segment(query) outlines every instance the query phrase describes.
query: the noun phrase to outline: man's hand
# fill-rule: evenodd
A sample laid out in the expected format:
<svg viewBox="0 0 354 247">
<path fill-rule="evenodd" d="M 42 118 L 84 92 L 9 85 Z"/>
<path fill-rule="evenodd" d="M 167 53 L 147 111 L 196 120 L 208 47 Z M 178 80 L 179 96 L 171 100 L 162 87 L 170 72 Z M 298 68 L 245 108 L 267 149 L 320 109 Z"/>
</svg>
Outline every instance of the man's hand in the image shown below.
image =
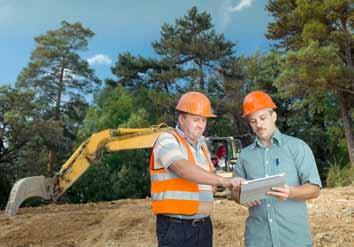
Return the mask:
<svg viewBox="0 0 354 247">
<path fill-rule="evenodd" d="M 260 200 L 256 200 L 254 201 L 248 202 L 244 204 L 244 205 L 248 207 L 248 208 L 256 206 L 261 205 L 261 201 Z"/>
<path fill-rule="evenodd" d="M 219 185 L 220 185 L 225 188 L 229 188 L 230 190 L 237 189 L 239 190 L 241 186 L 242 181 L 244 181 L 244 179 L 240 177 L 229 178 L 219 177 Z"/>
<path fill-rule="evenodd" d="M 291 192 L 291 188 L 287 185 L 286 186 L 286 183 L 284 187 L 273 187 L 271 191 L 267 192 L 268 195 L 272 195 L 281 200 L 287 200 L 290 196 Z"/>
<path fill-rule="evenodd" d="M 237 189 L 235 190 L 240 190 L 242 182 L 244 181 L 244 179 L 240 177 L 234 177 L 232 178 L 231 179 L 231 188 L 232 190 Z"/>
<path fill-rule="evenodd" d="M 239 203 L 240 198 L 241 186 L 242 182 L 246 180 L 245 179 L 237 177 L 233 178 L 236 179 L 238 179 L 240 181 L 240 185 L 238 186 L 233 187 L 231 190 L 231 196 L 233 200 L 237 203 Z M 261 204 L 262 203 L 258 200 L 250 202 L 243 204 L 248 207 L 251 207 L 256 206 Z"/>
</svg>

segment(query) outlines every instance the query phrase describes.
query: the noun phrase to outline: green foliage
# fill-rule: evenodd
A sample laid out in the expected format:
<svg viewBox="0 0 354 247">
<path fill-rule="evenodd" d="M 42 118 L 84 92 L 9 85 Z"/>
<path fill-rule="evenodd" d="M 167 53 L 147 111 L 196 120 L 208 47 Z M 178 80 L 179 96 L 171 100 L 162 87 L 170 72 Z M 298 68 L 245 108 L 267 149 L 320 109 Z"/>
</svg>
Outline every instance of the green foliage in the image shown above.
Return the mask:
<svg viewBox="0 0 354 247">
<path fill-rule="evenodd" d="M 62 163 L 65 153 L 72 149 L 73 140 L 75 139 L 76 133 L 85 114 L 87 106 L 85 98 L 87 94 L 93 92 L 99 82 L 93 71 L 85 60 L 80 57 L 79 52 L 86 50 L 89 38 L 93 37 L 94 33 L 89 29 L 82 26 L 81 23 L 70 23 L 63 21 L 58 29 L 54 30 L 50 30 L 46 33 L 35 38 L 36 47 L 32 52 L 30 60 L 28 64 L 21 72 L 16 81 L 16 87 L 22 90 L 30 90 L 34 93 L 34 97 L 33 101 L 36 105 L 36 109 L 37 113 L 35 121 L 44 128 L 40 129 L 40 133 L 34 133 L 42 148 L 48 150 L 49 156 L 47 153 L 48 160 L 42 159 L 38 159 L 44 162 L 42 165 L 48 164 L 48 174 L 52 175 L 53 171 L 58 168 L 58 164 Z M 25 159 L 20 162 L 32 162 Z"/>
<path fill-rule="evenodd" d="M 279 49 L 263 54 L 259 51 L 248 57 L 235 57 L 234 52 L 235 44 L 225 39 L 224 35 L 215 32 L 210 14 L 191 8 L 186 15 L 175 20 L 174 24 L 164 24 L 161 28 L 161 38 L 151 44 L 156 54 L 151 58 L 125 53 L 120 54 L 111 71 L 118 79 L 106 79 L 106 87 L 97 89 L 99 82 L 85 60 L 79 54 L 87 48 L 88 41 L 95 33 L 78 23 L 62 22 L 60 28 L 48 32 L 35 38 L 36 44 L 28 65 L 18 77 L 16 89 L 0 87 L 0 206 L 4 206 L 11 184 L 20 177 L 42 174 L 46 171 L 44 164 L 48 163 L 48 151 L 56 150 L 56 171 L 71 154 L 73 149 L 93 134 L 104 129 L 124 127 L 147 127 L 153 124 L 164 122 L 171 126 L 175 125 L 175 107 L 180 94 L 188 90 L 202 91 L 210 96 L 217 118 L 208 120 L 207 136 L 241 136 L 250 139 L 250 129 L 242 115 L 242 101 L 246 93 L 252 90 L 263 90 L 271 94 L 277 105 L 278 120 L 277 125 L 285 133 L 299 137 L 308 143 L 314 152 L 322 180 L 330 186 L 351 184 L 353 180 L 353 169 L 341 165 L 348 163 L 346 131 L 354 116 L 353 93 L 353 24 L 354 16 L 351 1 L 343 0 L 308 1 L 304 0 L 270 0 L 266 7 L 273 17 L 273 22 L 268 25 L 267 38 L 277 41 L 276 45 Z M 150 150 L 135 150 L 116 153 L 104 153 L 102 159 L 90 168 L 68 192 L 63 199 L 73 202 L 97 201 L 131 197 L 144 197 L 149 194 L 149 177 L 148 170 Z M 86 95 L 95 91 L 94 103 L 90 108 L 86 100 Z M 347 113 L 349 121 L 343 121 L 343 113 Z M 330 166 L 330 160 L 341 161 Z"/>
<path fill-rule="evenodd" d="M 88 44 L 88 40 L 95 34 L 89 29 L 84 28 L 80 23 L 75 23 L 71 24 L 63 20 L 60 28 L 55 30 L 51 30 L 46 33 L 35 38 L 37 46 L 31 55 L 30 61 L 27 67 L 23 69 L 17 80 L 16 86 L 21 87 L 37 89 L 35 91 L 39 100 L 48 106 L 62 104 L 60 97 L 65 95 L 69 98 L 77 97 L 81 93 L 90 93 L 94 88 L 94 84 L 99 82 L 95 76 L 93 70 L 89 68 L 88 63 L 79 56 L 78 52 L 86 50 Z"/>
<path fill-rule="evenodd" d="M 32 101 L 33 97 L 33 92 L 29 91 L 27 92 L 12 88 L 8 86 L 1 86 L 0 89 L 0 170 L 2 169 L 8 168 L 6 176 L 15 177 L 20 174 L 17 173 L 19 167 L 17 163 L 18 160 L 21 155 L 21 151 L 33 138 L 32 133 L 37 129 L 37 125 L 33 120 L 36 114 L 35 109 L 35 105 Z"/>
<path fill-rule="evenodd" d="M 114 154 L 105 153 L 101 161 L 89 169 L 68 192 L 65 198 L 73 202 L 84 202 L 101 201 L 114 200 L 122 198 L 141 198 L 147 196 L 150 190 L 149 183 L 150 180 L 148 168 L 149 156 L 150 152 L 147 150 L 135 150 L 131 151 L 126 151 L 119 153 L 112 153 Z"/>
<path fill-rule="evenodd" d="M 349 82 L 354 74 L 346 71 L 345 64 L 343 63 L 338 55 L 337 49 L 332 46 L 319 47 L 319 42 L 310 42 L 309 46 L 299 49 L 298 51 L 288 52 L 283 67 L 284 69 L 280 76 L 276 80 L 275 84 L 278 88 L 284 97 L 307 95 L 306 96 L 322 94 L 325 92 L 336 90 L 344 90 L 350 86 Z"/>
<path fill-rule="evenodd" d="M 289 111 L 285 120 L 288 132 L 304 139 L 312 148 L 316 156 L 319 169 L 322 177 L 326 177 L 327 168 L 329 159 L 343 155 L 343 157 L 348 157 L 344 151 L 346 147 L 338 144 L 345 142 L 343 127 L 340 121 L 337 120 L 341 118 L 338 109 L 338 100 L 333 89 L 340 90 L 344 90 L 348 85 L 349 78 L 346 74 L 346 67 L 339 57 L 337 49 L 331 46 L 324 46 L 320 47 L 318 42 L 311 42 L 308 46 L 302 48 L 297 51 L 288 52 L 284 60 L 283 70 L 273 84 L 278 88 L 279 96 L 283 99 L 287 99 L 289 103 L 286 110 Z"/>
<path fill-rule="evenodd" d="M 326 181 L 326 185 L 329 187 L 345 186 L 352 185 L 354 182 L 354 166 L 350 166 L 349 164 L 346 166 L 342 167 L 338 164 L 335 161 L 330 167 L 328 171 L 328 175 Z"/>
<path fill-rule="evenodd" d="M 134 56 L 129 53 L 120 54 L 117 62 L 111 71 L 118 77 L 117 83 L 129 89 L 136 88 L 142 86 L 152 89 L 157 89 L 169 93 L 173 93 L 187 89 L 192 89 L 206 91 L 210 80 L 218 76 L 226 74 L 226 67 L 234 60 L 233 53 L 234 44 L 232 42 L 225 40 L 224 35 L 215 33 L 210 15 L 205 12 L 198 12 L 197 7 L 192 7 L 185 16 L 176 20 L 174 25 L 168 24 L 163 24 L 161 31 L 161 39 L 152 43 L 152 47 L 157 54 L 157 58 L 146 58 L 139 56 Z"/>
<path fill-rule="evenodd" d="M 277 47 L 284 48 L 287 50 L 296 50 L 307 45 L 310 40 L 319 41 L 321 45 L 336 45 L 343 54 L 353 40 L 352 36 L 354 13 L 351 0 L 317 0 L 313 1 L 301 0 L 269 0 L 265 8 L 271 13 L 274 18 L 274 22 L 269 23 L 266 38 L 274 40 L 278 40 Z"/>
<path fill-rule="evenodd" d="M 66 197 L 69 201 L 81 202 L 107 200 L 111 200 L 130 197 L 143 197 L 149 194 L 149 178 L 148 167 L 150 150 L 134 150 L 110 154 L 105 152 L 100 161 L 88 170 L 83 176 L 69 191 Z M 79 137 L 78 144 L 96 132 L 105 129 L 111 128 L 126 127 L 130 128 L 137 127 L 147 127 L 151 124 L 147 121 L 154 112 L 150 112 L 143 107 L 148 106 L 145 101 L 141 101 L 143 97 L 136 98 L 133 94 L 122 87 L 115 88 L 107 88 L 96 95 L 96 105 L 90 108 L 82 128 L 79 132 Z"/>
<path fill-rule="evenodd" d="M 208 136 L 231 136 L 231 132 L 232 134 L 234 131 L 234 126 L 232 125 L 230 120 L 225 118 L 219 117 L 218 118 L 208 121 L 208 129 L 207 127 L 208 132 Z"/>
<path fill-rule="evenodd" d="M 33 134 L 40 130 L 40 126 L 34 120 L 36 116 L 36 106 L 33 102 L 33 92 L 29 91 L 23 91 L 7 86 L 1 86 L 0 89 L 0 207 L 3 207 L 6 203 L 11 186 L 16 180 L 30 173 L 33 168 L 31 164 L 19 162 L 27 155 L 26 150 L 30 148 L 35 139 Z"/>
<path fill-rule="evenodd" d="M 173 126 L 176 118 L 175 113 L 175 108 L 177 101 L 175 95 L 167 93 L 163 91 L 157 90 L 150 90 L 146 88 L 141 87 L 132 94 L 134 94 L 135 104 L 144 108 L 148 114 L 144 115 L 145 119 L 149 124 L 153 124 L 165 122 L 171 126 Z"/>
<path fill-rule="evenodd" d="M 353 121 L 352 112 L 354 99 L 353 68 L 353 25 L 354 11 L 352 1 L 346 0 L 342 1 L 330 0 L 323 1 L 319 0 L 312 1 L 300 0 L 295 1 L 271 0 L 267 5 L 267 10 L 274 16 L 274 21 L 268 25 L 267 38 L 278 41 L 277 46 L 284 49 L 287 53 L 283 59 L 282 72 L 274 84 L 277 88 L 281 97 L 290 102 L 289 109 L 301 109 L 307 113 L 306 123 L 301 125 L 316 124 L 324 138 L 327 134 L 327 128 L 334 130 L 339 127 L 344 128 L 344 133 L 347 144 L 347 156 L 354 165 L 354 156 Z M 340 112 L 341 116 L 334 115 L 343 122 L 339 122 L 325 113 Z M 322 117 L 318 117 L 319 114 L 326 114 Z M 326 156 L 327 159 L 332 156 Z"/>
<path fill-rule="evenodd" d="M 328 35 L 328 30 L 326 25 L 316 20 L 312 20 L 304 25 L 304 29 L 302 33 L 302 38 L 306 44 L 314 40 L 319 40 L 317 41 L 323 42 L 325 41 Z"/>
</svg>

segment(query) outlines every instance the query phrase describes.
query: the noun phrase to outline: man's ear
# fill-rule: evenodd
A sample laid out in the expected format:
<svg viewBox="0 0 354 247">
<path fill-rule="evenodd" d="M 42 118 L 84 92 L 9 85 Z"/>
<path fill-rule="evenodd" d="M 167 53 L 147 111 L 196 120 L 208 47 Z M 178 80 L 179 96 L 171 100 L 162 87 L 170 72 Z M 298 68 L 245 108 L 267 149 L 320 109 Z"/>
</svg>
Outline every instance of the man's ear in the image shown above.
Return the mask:
<svg viewBox="0 0 354 247">
<path fill-rule="evenodd" d="M 276 111 L 274 111 L 272 112 L 272 116 L 274 123 L 275 123 L 277 119 L 277 115 Z"/>
<path fill-rule="evenodd" d="M 179 113 L 181 114 L 178 114 L 178 121 L 179 123 L 183 123 L 185 118 L 185 115 L 183 113 Z"/>
</svg>

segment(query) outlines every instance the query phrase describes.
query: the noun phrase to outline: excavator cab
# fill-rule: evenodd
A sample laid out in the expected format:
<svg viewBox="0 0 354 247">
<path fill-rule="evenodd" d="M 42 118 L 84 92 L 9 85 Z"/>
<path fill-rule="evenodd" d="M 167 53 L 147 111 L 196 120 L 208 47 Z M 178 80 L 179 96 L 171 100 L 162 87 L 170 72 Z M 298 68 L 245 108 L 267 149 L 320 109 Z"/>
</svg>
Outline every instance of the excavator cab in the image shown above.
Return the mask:
<svg viewBox="0 0 354 247">
<path fill-rule="evenodd" d="M 230 136 L 228 137 L 207 137 L 206 140 L 210 153 L 212 161 L 215 167 L 217 173 L 224 176 L 230 177 L 232 176 L 232 172 L 236 163 L 239 154 L 242 148 L 242 145 L 240 140 Z"/>
</svg>

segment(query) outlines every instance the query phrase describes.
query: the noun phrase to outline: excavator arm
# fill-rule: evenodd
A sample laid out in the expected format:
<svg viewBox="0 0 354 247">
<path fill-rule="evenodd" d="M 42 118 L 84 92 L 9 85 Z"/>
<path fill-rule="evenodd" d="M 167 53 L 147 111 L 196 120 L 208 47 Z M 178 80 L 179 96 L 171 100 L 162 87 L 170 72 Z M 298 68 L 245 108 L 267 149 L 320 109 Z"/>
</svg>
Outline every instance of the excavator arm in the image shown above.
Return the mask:
<svg viewBox="0 0 354 247">
<path fill-rule="evenodd" d="M 103 151 L 114 152 L 125 150 L 134 149 L 151 148 L 160 133 L 172 129 L 164 124 L 160 124 L 149 128 L 128 128 L 108 129 L 94 134 L 79 146 L 69 159 L 63 164 L 59 172 L 53 178 L 47 178 L 43 176 L 28 177 L 21 179 L 15 183 L 11 190 L 9 200 L 6 207 L 5 214 L 9 216 L 14 216 L 22 203 L 29 198 L 38 197 L 50 201 L 57 201 L 79 178 L 89 167 L 101 158 Z"/>
</svg>

